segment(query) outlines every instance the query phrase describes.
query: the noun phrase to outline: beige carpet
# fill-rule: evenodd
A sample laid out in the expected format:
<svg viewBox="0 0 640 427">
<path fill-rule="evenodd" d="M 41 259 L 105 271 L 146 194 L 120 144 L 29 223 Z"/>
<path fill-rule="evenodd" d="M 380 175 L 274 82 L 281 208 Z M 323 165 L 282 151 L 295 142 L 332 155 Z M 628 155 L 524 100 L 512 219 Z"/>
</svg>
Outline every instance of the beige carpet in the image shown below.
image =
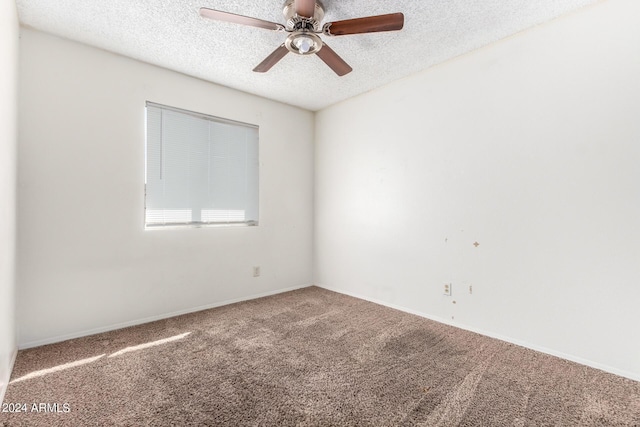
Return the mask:
<svg viewBox="0 0 640 427">
<path fill-rule="evenodd" d="M 640 426 L 640 383 L 354 298 L 314 287 L 20 352 L 4 403 L 21 405 L 26 412 L 0 413 L 1 426 L 184 426 L 560 426 Z"/>
</svg>

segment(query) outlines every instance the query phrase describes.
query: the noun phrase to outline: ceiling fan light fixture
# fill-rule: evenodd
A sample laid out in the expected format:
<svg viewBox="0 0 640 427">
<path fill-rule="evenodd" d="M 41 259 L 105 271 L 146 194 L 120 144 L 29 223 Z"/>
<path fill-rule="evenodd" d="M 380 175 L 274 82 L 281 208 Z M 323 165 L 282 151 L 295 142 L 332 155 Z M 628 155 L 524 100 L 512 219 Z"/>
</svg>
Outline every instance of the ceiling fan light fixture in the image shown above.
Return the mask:
<svg viewBox="0 0 640 427">
<path fill-rule="evenodd" d="M 315 53 L 322 47 L 322 42 L 320 38 L 313 33 L 305 32 L 297 32 L 288 36 L 285 42 L 285 45 L 290 52 L 302 55 L 307 55 Z"/>
<path fill-rule="evenodd" d="M 313 46 L 313 41 L 311 38 L 307 37 L 299 37 L 295 39 L 294 43 L 298 49 L 299 52 L 303 54 L 307 53 Z"/>
</svg>

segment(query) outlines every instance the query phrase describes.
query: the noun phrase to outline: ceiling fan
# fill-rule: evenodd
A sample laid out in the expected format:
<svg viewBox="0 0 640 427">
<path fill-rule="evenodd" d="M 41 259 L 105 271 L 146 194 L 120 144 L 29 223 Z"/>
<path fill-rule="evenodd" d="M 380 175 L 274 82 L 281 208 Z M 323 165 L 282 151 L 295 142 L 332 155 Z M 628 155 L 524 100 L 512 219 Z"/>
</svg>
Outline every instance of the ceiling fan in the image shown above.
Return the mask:
<svg viewBox="0 0 640 427">
<path fill-rule="evenodd" d="M 287 23 L 284 25 L 263 20 L 207 8 L 200 8 L 199 12 L 202 17 L 214 20 L 228 22 L 289 33 L 284 43 L 275 50 L 253 69 L 254 72 L 265 72 L 269 70 L 289 52 L 304 55 L 316 54 L 323 61 L 338 75 L 342 76 L 352 71 L 351 67 L 321 39 L 318 35 L 336 36 L 400 30 L 404 24 L 404 14 L 396 13 L 330 22 L 320 25 L 324 15 L 324 8 L 321 2 L 317 0 L 287 0 L 284 5 L 283 12 Z"/>
</svg>

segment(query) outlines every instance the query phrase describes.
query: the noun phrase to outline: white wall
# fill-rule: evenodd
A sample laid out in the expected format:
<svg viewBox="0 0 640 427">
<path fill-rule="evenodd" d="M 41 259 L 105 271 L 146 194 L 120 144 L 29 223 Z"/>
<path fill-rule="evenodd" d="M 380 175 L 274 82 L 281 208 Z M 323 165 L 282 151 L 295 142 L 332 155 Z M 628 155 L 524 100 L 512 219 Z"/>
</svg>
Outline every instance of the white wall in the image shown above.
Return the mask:
<svg viewBox="0 0 640 427">
<path fill-rule="evenodd" d="M 235 300 L 312 284 L 312 198 L 314 113 L 215 85 L 35 31 L 21 29 L 18 171 L 18 297 L 19 347 L 26 347 Z M 144 231 L 144 109 L 146 100 L 259 125 L 260 131 L 260 226 Z M 252 278 L 252 266 L 261 266 L 261 278 Z"/>
<path fill-rule="evenodd" d="M 19 31 L 15 0 L 0 0 L 0 403 L 2 401 L 9 379 L 16 351 L 15 314 L 14 308 L 15 292 L 15 221 L 16 199 L 16 153 L 17 131 L 18 37 Z"/>
<path fill-rule="evenodd" d="M 316 171 L 315 282 L 322 286 L 388 304 L 595 366 L 640 380 L 640 102 L 640 1 L 612 0 L 603 2 L 432 69 L 318 112 L 316 122 Z M 453 282 L 453 297 L 442 296 L 445 282 Z"/>
</svg>

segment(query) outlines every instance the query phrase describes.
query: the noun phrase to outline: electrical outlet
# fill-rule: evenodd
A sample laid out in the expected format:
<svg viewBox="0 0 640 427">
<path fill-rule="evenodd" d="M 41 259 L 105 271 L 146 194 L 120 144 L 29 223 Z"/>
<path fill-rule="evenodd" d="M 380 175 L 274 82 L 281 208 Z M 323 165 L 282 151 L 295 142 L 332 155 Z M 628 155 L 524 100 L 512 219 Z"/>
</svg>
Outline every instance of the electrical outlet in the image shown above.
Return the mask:
<svg viewBox="0 0 640 427">
<path fill-rule="evenodd" d="M 444 295 L 451 296 L 452 294 L 452 285 L 451 283 L 447 283 L 445 284 L 444 285 Z"/>
<path fill-rule="evenodd" d="M 253 277 L 259 277 L 260 275 L 260 266 L 254 266 L 253 269 Z"/>
<path fill-rule="evenodd" d="M 468 288 L 469 290 L 469 294 L 472 294 L 473 292 L 472 284 L 471 286 L 470 284 Z"/>
</svg>

